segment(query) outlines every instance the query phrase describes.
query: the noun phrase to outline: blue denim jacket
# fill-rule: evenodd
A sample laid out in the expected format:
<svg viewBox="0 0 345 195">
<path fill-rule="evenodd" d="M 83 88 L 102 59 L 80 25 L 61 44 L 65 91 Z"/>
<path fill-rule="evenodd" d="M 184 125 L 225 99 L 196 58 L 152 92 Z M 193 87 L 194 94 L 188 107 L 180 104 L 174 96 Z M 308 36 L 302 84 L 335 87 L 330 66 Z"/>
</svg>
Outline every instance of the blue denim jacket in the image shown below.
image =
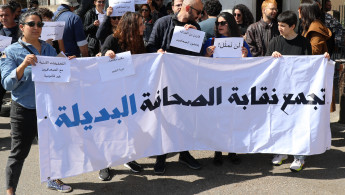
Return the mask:
<svg viewBox="0 0 345 195">
<path fill-rule="evenodd" d="M 30 109 L 36 109 L 35 98 L 35 88 L 34 83 L 31 76 L 31 65 L 25 68 L 24 74 L 20 80 L 17 79 L 16 68 L 22 63 L 25 57 L 31 53 L 24 48 L 17 42 L 5 48 L 5 52 L 6 58 L 1 59 L 0 67 L 1 71 L 1 83 L 5 89 L 12 92 L 12 100 L 15 101 L 24 107 Z M 45 42 L 40 40 L 41 44 L 41 54 L 39 54 L 37 50 L 31 44 L 23 42 L 20 37 L 19 41 L 28 46 L 28 47 L 35 55 L 48 56 L 57 56 L 55 49 L 50 45 Z"/>
</svg>

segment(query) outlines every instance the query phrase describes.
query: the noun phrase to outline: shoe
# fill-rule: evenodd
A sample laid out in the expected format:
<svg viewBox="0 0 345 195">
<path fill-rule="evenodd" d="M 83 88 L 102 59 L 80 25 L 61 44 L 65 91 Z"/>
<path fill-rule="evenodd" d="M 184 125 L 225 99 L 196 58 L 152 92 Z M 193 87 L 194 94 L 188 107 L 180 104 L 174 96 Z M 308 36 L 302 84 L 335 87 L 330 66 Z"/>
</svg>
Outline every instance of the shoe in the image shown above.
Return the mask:
<svg viewBox="0 0 345 195">
<path fill-rule="evenodd" d="M 216 151 L 214 157 L 213 161 L 214 165 L 219 166 L 223 164 L 222 153 L 223 152 L 220 152 Z"/>
<path fill-rule="evenodd" d="M 156 157 L 156 162 L 154 166 L 154 173 L 158 175 L 163 175 L 165 173 L 166 161 L 166 157 L 165 155 L 161 155 Z"/>
<path fill-rule="evenodd" d="M 128 168 L 132 171 L 132 172 L 137 173 L 142 171 L 143 170 L 142 166 L 135 161 L 130 161 L 132 162 L 129 162 L 123 165 Z"/>
<path fill-rule="evenodd" d="M 239 157 L 236 153 L 230 153 L 229 152 L 228 157 L 232 163 L 233 164 L 237 165 L 241 163 L 241 159 Z"/>
<path fill-rule="evenodd" d="M 56 190 L 60 192 L 65 193 L 72 191 L 72 187 L 65 184 L 60 180 L 58 179 L 54 180 L 48 180 L 47 184 L 47 188 L 49 189 Z"/>
<path fill-rule="evenodd" d="M 99 179 L 103 181 L 107 181 L 110 180 L 110 174 L 109 173 L 110 169 L 108 168 L 106 168 L 99 171 Z"/>
<path fill-rule="evenodd" d="M 290 170 L 294 172 L 298 172 L 298 171 L 302 170 L 302 169 L 304 165 L 304 160 L 296 159 L 294 159 L 294 160 L 290 166 Z"/>
<path fill-rule="evenodd" d="M 191 155 L 189 152 L 181 152 L 179 158 L 179 162 L 180 162 L 187 165 L 190 168 L 196 170 L 201 169 L 201 164 L 192 156 Z"/>
<path fill-rule="evenodd" d="M 282 164 L 284 160 L 285 160 L 289 157 L 287 155 L 281 154 L 278 154 L 274 155 L 274 156 L 272 160 L 272 164 L 276 166 L 278 166 Z"/>
</svg>

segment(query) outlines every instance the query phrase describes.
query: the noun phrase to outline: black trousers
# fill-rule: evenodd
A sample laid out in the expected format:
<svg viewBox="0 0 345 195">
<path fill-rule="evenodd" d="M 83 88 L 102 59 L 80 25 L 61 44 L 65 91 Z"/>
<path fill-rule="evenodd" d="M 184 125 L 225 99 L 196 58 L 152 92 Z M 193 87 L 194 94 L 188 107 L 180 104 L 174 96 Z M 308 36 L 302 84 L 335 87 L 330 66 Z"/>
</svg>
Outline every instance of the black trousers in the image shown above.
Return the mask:
<svg viewBox="0 0 345 195">
<path fill-rule="evenodd" d="M 32 142 L 37 134 L 37 126 L 36 109 L 29 109 L 25 108 L 16 102 L 12 101 L 10 114 L 11 122 L 10 120 L 11 126 L 11 149 L 10 154 L 8 158 L 6 169 L 6 189 L 13 188 L 15 193 L 17 186 L 21 172 L 24 162 L 30 151 Z"/>
</svg>

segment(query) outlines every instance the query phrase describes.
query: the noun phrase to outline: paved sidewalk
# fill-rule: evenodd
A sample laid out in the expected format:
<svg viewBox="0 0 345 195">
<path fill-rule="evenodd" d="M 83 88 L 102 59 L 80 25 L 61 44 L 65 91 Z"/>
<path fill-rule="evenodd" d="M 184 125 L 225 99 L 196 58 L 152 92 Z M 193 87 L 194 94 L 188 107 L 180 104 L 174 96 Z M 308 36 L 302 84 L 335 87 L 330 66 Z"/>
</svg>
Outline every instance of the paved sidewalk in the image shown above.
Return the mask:
<svg viewBox="0 0 345 195">
<path fill-rule="evenodd" d="M 286 164 L 278 167 L 274 167 L 269 164 L 273 155 L 265 154 L 241 154 L 242 163 L 239 165 L 234 165 L 225 159 L 223 166 L 218 167 L 212 164 L 213 151 L 192 151 L 192 153 L 203 165 L 202 170 L 194 171 L 177 162 L 178 155 L 172 154 L 168 157 L 167 170 L 165 176 L 155 176 L 153 173 L 154 158 L 145 158 L 137 161 L 143 165 L 145 169 L 142 173 L 136 174 L 131 173 L 128 169 L 123 166 L 112 167 L 112 171 L 113 177 L 111 181 L 103 182 L 98 179 L 98 172 L 93 172 L 84 174 L 74 177 L 62 179 L 64 182 L 70 184 L 75 190 L 69 194 L 190 194 L 345 194 L 345 126 L 337 123 L 338 119 L 339 105 L 338 106 L 337 112 L 331 114 L 332 141 L 332 149 L 321 155 L 310 156 L 306 160 L 305 169 L 298 173 L 292 173 L 289 169 L 289 165 L 294 158 L 290 156 Z M 24 166 L 18 187 L 17 194 L 34 195 L 59 194 L 59 192 L 46 189 L 45 184 L 40 184 L 38 156 L 38 145 L 34 144 Z M 0 117 L 0 194 L 4 194 L 5 190 L 4 171 L 10 147 L 10 133 L 9 118 Z"/>
</svg>

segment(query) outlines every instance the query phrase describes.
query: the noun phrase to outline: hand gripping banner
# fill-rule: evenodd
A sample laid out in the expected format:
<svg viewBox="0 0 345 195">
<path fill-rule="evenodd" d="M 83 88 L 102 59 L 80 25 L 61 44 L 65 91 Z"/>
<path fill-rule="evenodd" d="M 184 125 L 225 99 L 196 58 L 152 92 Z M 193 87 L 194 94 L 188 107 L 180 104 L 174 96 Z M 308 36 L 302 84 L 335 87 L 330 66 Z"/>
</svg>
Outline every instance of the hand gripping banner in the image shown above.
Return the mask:
<svg viewBox="0 0 345 195">
<path fill-rule="evenodd" d="M 144 54 L 132 56 L 135 70 L 134 75 L 102 82 L 98 67 L 102 62 L 101 58 L 83 58 L 71 60 L 70 83 L 53 83 L 35 82 L 39 138 L 41 181 L 46 181 L 49 176 L 51 179 L 68 177 L 117 165 L 141 158 L 172 152 L 191 150 L 205 150 L 244 153 L 270 153 L 307 155 L 320 154 L 331 147 L 330 122 L 330 107 L 333 83 L 334 63 L 321 56 L 285 56 L 278 59 L 270 57 L 248 58 L 210 58 L 168 54 Z"/>
</svg>

